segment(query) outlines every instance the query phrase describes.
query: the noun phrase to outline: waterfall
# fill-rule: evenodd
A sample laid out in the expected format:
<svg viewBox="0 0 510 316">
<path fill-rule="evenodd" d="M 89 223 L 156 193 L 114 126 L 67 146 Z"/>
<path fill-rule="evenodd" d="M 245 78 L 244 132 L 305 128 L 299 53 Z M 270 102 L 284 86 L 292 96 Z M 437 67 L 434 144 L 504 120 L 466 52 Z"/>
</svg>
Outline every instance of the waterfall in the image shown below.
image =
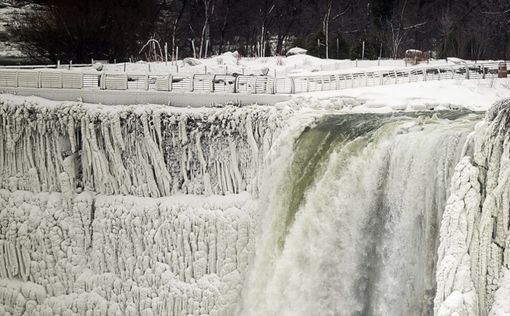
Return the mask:
<svg viewBox="0 0 510 316">
<path fill-rule="evenodd" d="M 260 202 L 265 210 L 255 260 L 244 288 L 243 299 L 239 314 L 260 315 L 432 315 L 435 289 L 435 267 L 439 225 L 453 170 L 463 153 L 467 137 L 472 130 L 479 116 L 465 114 L 458 117 L 425 114 L 416 117 L 412 115 L 340 115 L 327 117 L 315 127 L 303 133 L 296 143 L 294 152 L 284 174 L 277 180 L 279 189 Z"/>
</svg>

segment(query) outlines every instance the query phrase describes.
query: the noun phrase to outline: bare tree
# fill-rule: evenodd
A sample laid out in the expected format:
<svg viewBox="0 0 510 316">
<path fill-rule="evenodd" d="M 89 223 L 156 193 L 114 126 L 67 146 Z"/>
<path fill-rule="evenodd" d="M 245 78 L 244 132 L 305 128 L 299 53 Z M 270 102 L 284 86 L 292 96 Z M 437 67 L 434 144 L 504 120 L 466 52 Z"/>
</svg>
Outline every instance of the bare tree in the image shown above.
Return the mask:
<svg viewBox="0 0 510 316">
<path fill-rule="evenodd" d="M 325 57 L 329 60 L 329 55 L 330 31 L 331 23 L 335 21 L 341 17 L 346 14 L 351 5 L 351 0 L 318 0 L 316 3 L 320 19 L 320 28 L 321 32 L 324 37 Z"/>
<path fill-rule="evenodd" d="M 119 5 L 119 0 L 93 0 L 83 1 L 49 0 L 47 5 L 41 10 L 20 14 L 9 27 L 9 31 L 16 36 L 21 45 L 21 49 L 31 56 L 48 58 L 54 61 L 59 60 L 72 60 L 76 62 L 88 62 L 90 58 L 105 59 L 124 59 L 137 54 L 140 48 L 140 44 L 145 42 L 153 33 L 160 10 L 160 3 L 156 0 L 144 0 L 129 2 Z M 139 23 L 132 23 L 132 21 L 139 21 Z"/>
<path fill-rule="evenodd" d="M 326 54 L 325 52 L 326 59 L 329 59 L 329 27 L 331 12 L 332 8 L 333 0 L 327 0 L 326 4 L 326 8 L 322 21 L 322 30 L 324 34 L 325 38 L 325 44 Z"/>
<path fill-rule="evenodd" d="M 286 42 L 301 46 L 313 53 L 327 58 L 331 57 L 332 37 L 338 38 L 343 55 L 356 56 L 361 39 L 366 42 L 368 56 L 375 56 L 374 48 L 386 52 L 389 57 L 397 58 L 405 47 L 436 51 L 440 56 L 456 55 L 462 58 L 505 58 L 510 48 L 510 0 L 267 0 L 139 0 L 135 1 L 117 0 L 37 0 L 41 5 L 41 10 L 21 14 L 8 26 L 13 42 L 17 40 L 26 53 L 35 57 L 44 57 L 56 60 L 86 61 L 95 58 L 123 59 L 136 55 L 149 38 L 168 43 L 174 58 L 178 44 L 181 56 L 207 57 L 210 51 L 221 52 L 228 44 L 228 49 L 237 49 L 243 55 L 264 56 L 269 53 L 269 46 L 275 44 L 277 54 L 283 54 Z M 322 46 L 317 52 L 317 38 L 319 34 Z"/>
<path fill-rule="evenodd" d="M 207 54 L 207 47 L 209 42 L 210 30 L 210 20 L 212 15 L 214 15 L 216 0 L 200 0 L 202 4 L 203 8 L 204 17 L 203 24 L 201 32 L 200 40 L 199 53 L 199 58 L 205 58 Z"/>
<path fill-rule="evenodd" d="M 393 10 L 397 13 L 392 15 L 392 19 L 387 21 L 387 31 L 390 43 L 391 57 L 395 59 L 399 57 L 401 46 L 406 37 L 411 30 L 418 29 L 422 27 L 427 24 L 427 21 L 410 24 L 406 24 L 406 11 L 408 3 L 408 0 L 404 0 L 400 7 L 396 7 L 400 10 Z"/>
<path fill-rule="evenodd" d="M 229 25 L 230 14 L 232 5 L 232 0 L 223 0 L 221 4 L 222 4 L 221 9 L 223 10 L 222 15 L 223 15 L 223 19 L 219 27 L 220 33 L 220 40 L 219 49 L 220 53 L 222 52 L 225 41 L 227 29 Z"/>
<path fill-rule="evenodd" d="M 178 6 L 177 14 L 173 20 L 172 27 L 172 60 L 174 60 L 177 58 L 176 53 L 177 47 L 176 43 L 177 33 L 179 26 L 185 11 L 187 4 L 187 0 L 182 0 L 184 1 L 180 1 L 180 6 Z"/>
<path fill-rule="evenodd" d="M 268 23 L 269 25 L 271 15 L 275 9 L 276 5 L 276 0 L 264 0 L 263 4 L 260 10 L 261 21 L 260 32 L 260 37 L 258 45 L 259 49 L 258 50 L 258 55 L 264 58 L 266 49 L 266 34 L 268 31 Z"/>
</svg>

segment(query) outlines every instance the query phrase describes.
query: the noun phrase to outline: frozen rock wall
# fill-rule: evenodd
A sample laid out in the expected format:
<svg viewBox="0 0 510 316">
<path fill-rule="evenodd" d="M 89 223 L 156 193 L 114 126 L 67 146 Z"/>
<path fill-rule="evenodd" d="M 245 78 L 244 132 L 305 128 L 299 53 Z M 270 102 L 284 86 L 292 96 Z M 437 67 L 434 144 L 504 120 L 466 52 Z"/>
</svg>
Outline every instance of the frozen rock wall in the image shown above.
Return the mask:
<svg viewBox="0 0 510 316">
<path fill-rule="evenodd" d="M 60 193 L 38 193 L 0 190 L 0 212 L 0 315 L 85 315 L 88 310 L 101 315 L 179 315 L 183 314 L 228 315 L 237 302 L 252 246 L 253 236 L 251 221 L 256 204 L 248 193 L 238 195 L 205 197 L 197 196 L 154 198 L 94 195 L 88 191 L 74 196 L 69 200 Z"/>
<path fill-rule="evenodd" d="M 508 315 L 508 296 L 505 304 L 502 297 L 509 287 L 507 272 L 510 265 L 510 100 L 505 100 L 497 104 L 487 113 L 485 121 L 479 124 L 472 136 L 467 154 L 472 158 L 465 157 L 458 165 L 452 180 L 452 192 L 442 220 L 437 277 L 438 286 L 435 299 L 435 312 L 440 315 Z"/>
<path fill-rule="evenodd" d="M 282 119 L 285 115 L 273 108 L 257 106 L 239 108 L 231 107 L 203 110 L 171 110 L 167 107 L 155 106 L 109 107 L 89 106 L 78 103 L 66 103 L 49 106 L 22 99 L 5 98 L 0 98 L 0 187 L 12 190 L 47 191 L 64 191 L 79 188 L 104 194 L 124 194 L 153 197 L 167 196 L 178 192 L 192 194 L 225 194 L 245 191 L 256 192 L 258 185 L 258 163 L 271 146 L 274 134 L 284 124 Z"/>
<path fill-rule="evenodd" d="M 256 211 L 262 161 L 272 146 L 273 140 L 285 124 L 285 118 L 290 111 L 259 106 L 193 110 L 157 106 L 113 107 L 92 106 L 80 103 L 49 103 L 42 100 L 0 96 L 0 315 L 231 315 L 239 297 L 254 240 L 254 215 Z"/>
</svg>

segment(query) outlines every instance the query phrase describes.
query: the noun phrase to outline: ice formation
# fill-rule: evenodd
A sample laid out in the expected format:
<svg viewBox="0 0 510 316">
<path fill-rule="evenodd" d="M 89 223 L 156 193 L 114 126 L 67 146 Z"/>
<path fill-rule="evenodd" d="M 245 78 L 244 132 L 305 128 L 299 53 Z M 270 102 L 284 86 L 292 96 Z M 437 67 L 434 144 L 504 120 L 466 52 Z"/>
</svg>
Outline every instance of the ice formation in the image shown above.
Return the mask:
<svg viewBox="0 0 510 316">
<path fill-rule="evenodd" d="M 466 112 L 332 115 L 327 108 L 304 108 L 295 100 L 286 105 L 184 109 L 161 106 L 102 106 L 75 102 L 53 103 L 37 99 L 1 95 L 0 100 L 0 315 L 335 315 L 352 314 L 375 315 L 508 315 L 510 286 L 510 101 L 498 103 L 485 116 Z"/>
<path fill-rule="evenodd" d="M 39 105 L 33 101 L 22 101 L 18 99 L 4 98 L 0 100 L 0 118 L 2 123 L 0 134 L 0 187 L 12 190 L 49 191 L 64 191 L 66 183 L 71 185 L 71 190 L 78 188 L 104 194 L 118 194 L 154 197 L 168 196 L 179 192 L 189 194 L 219 194 L 238 193 L 243 191 L 256 192 L 258 185 L 257 172 L 258 164 L 271 145 L 274 134 L 284 125 L 285 111 L 259 106 L 239 108 L 231 107 L 198 111 L 173 110 L 160 106 L 100 107 L 75 103 L 65 103 L 49 106 Z M 65 181 L 60 177 L 68 177 Z"/>
<path fill-rule="evenodd" d="M 510 153 L 510 134 L 508 128 L 510 120 L 510 100 L 504 100 L 497 103 L 488 111 L 484 122 L 479 123 L 466 146 L 470 148 L 472 158 L 464 158 L 458 165 L 451 185 L 452 194 L 448 201 L 441 225 L 441 243 L 439 247 L 437 278 L 437 290 L 435 300 L 435 310 L 437 315 L 505 315 L 510 305 L 509 296 L 505 297 L 510 286 L 507 274 L 510 267 Z"/>
<path fill-rule="evenodd" d="M 197 110 L 152 106 L 124 107 L 105 107 L 70 102 L 58 104 L 29 99 L 1 96 L 0 106 L 0 315 L 230 315 L 239 300 L 244 277 L 253 248 L 254 232 L 253 218 L 256 213 L 261 161 L 270 150 L 275 136 L 286 123 L 290 110 L 256 106 L 240 108 L 229 106 L 222 108 Z"/>
</svg>

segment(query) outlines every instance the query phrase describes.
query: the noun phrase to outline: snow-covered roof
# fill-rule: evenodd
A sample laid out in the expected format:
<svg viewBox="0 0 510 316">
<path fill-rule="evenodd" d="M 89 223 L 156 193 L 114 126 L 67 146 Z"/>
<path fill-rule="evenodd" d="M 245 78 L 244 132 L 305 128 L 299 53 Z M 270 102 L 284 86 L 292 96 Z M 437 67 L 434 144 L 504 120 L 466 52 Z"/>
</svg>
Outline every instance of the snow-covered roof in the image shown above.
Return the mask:
<svg viewBox="0 0 510 316">
<path fill-rule="evenodd" d="M 291 55 L 306 54 L 307 52 L 307 50 L 299 47 L 295 47 L 290 49 L 287 51 L 287 56 Z"/>
</svg>

